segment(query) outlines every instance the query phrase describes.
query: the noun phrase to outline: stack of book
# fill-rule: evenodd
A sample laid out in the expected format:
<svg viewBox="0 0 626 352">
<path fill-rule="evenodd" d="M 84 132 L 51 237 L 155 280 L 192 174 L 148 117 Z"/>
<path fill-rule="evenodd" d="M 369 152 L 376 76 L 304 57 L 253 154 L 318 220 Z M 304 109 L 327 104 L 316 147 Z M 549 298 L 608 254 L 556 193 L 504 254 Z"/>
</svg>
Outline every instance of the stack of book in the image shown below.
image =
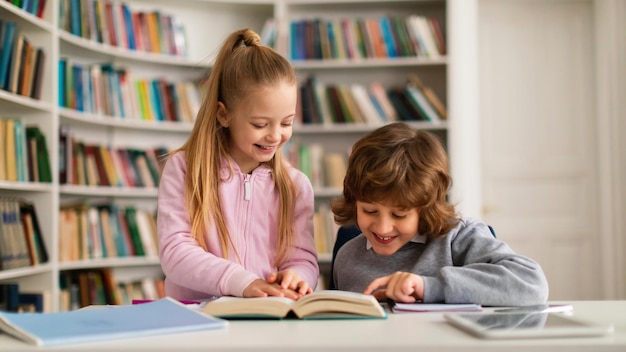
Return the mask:
<svg viewBox="0 0 626 352">
<path fill-rule="evenodd" d="M 36 99 L 41 99 L 42 80 L 43 82 L 46 56 L 45 51 L 40 47 L 35 46 L 31 40 L 19 30 L 15 22 L 0 19 L 0 61 L 0 88 L 9 92 Z"/>
</svg>

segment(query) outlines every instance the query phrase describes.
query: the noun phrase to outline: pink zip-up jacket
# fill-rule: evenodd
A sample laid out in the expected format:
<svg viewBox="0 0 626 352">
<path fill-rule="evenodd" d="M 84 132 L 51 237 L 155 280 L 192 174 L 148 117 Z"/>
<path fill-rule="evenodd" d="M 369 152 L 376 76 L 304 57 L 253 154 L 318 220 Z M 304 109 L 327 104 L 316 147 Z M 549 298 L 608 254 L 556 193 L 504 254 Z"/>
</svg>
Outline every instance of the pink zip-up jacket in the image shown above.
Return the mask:
<svg viewBox="0 0 626 352">
<path fill-rule="evenodd" d="M 249 174 L 242 173 L 235 162 L 230 159 L 234 172 L 231 179 L 221 182 L 219 188 L 222 209 L 232 242 L 228 259 L 224 259 L 214 223 L 203 236 L 209 250 L 205 251 L 191 235 L 191 224 L 184 202 L 184 183 L 186 171 L 186 163 L 182 152 L 178 152 L 169 159 L 163 169 L 159 185 L 157 218 L 160 261 L 165 277 L 165 290 L 167 295 L 176 299 L 189 300 L 204 299 L 214 296 L 242 296 L 245 288 L 257 279 L 266 279 L 269 273 L 289 268 L 293 270 L 314 289 L 317 283 L 319 271 L 313 236 L 313 215 L 314 198 L 312 186 L 306 175 L 294 168 L 290 168 L 290 174 L 298 190 L 295 206 L 295 218 L 293 223 L 295 231 L 294 248 L 288 261 L 278 268 L 273 265 L 277 250 L 278 237 L 279 195 L 273 179 L 271 169 L 262 165 Z M 228 175 L 228 163 L 225 159 L 222 164 L 222 176 Z"/>
</svg>

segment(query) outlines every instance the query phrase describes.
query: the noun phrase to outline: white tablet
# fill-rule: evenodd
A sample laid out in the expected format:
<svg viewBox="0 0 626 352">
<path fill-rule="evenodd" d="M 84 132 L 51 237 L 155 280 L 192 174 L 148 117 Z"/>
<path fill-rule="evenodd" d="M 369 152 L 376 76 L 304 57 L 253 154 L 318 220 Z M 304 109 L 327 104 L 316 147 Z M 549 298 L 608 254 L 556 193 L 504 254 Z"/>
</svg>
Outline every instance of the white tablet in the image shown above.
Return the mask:
<svg viewBox="0 0 626 352">
<path fill-rule="evenodd" d="M 561 337 L 578 337 L 603 336 L 613 332 L 613 324 L 603 325 L 584 321 L 574 317 L 558 313 L 539 313 L 480 313 L 444 314 L 445 319 L 452 325 L 480 338 L 495 339 L 528 338 Z"/>
</svg>

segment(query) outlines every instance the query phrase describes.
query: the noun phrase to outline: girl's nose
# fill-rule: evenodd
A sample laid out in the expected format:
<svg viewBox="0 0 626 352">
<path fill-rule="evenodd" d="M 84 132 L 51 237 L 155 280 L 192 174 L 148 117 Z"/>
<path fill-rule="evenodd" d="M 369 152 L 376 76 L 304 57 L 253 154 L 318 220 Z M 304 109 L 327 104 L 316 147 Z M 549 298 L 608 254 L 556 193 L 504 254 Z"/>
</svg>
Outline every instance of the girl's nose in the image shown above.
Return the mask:
<svg viewBox="0 0 626 352">
<path fill-rule="evenodd" d="M 281 129 L 278 127 L 275 127 L 271 128 L 267 136 L 267 139 L 272 142 L 275 142 L 280 141 L 281 137 Z"/>
</svg>

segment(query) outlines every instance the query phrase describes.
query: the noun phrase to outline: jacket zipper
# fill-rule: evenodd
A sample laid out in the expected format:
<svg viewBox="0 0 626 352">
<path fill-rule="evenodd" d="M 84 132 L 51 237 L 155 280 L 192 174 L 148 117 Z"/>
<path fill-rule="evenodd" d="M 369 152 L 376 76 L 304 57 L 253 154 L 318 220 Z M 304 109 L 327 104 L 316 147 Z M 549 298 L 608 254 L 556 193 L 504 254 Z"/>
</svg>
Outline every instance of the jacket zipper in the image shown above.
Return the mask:
<svg viewBox="0 0 626 352">
<path fill-rule="evenodd" d="M 245 200 L 249 201 L 251 198 L 251 192 L 250 175 L 248 174 L 246 174 L 244 180 L 244 200 Z"/>
</svg>

